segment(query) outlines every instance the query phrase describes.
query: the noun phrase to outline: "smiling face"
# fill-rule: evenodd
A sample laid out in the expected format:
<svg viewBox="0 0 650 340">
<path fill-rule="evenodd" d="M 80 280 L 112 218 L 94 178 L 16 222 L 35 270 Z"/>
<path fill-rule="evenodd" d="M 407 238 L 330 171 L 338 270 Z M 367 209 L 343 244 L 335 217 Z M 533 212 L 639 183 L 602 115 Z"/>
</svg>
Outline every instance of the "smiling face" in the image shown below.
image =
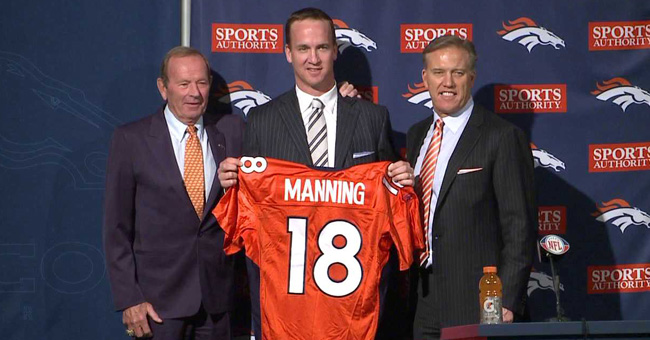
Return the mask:
<svg viewBox="0 0 650 340">
<path fill-rule="evenodd" d="M 287 60 L 293 66 L 296 84 L 303 91 L 311 95 L 319 96 L 330 90 L 335 85 L 334 68 L 334 63 L 338 54 L 336 42 L 331 40 L 332 35 L 328 22 L 322 20 L 306 19 L 293 22 L 290 27 L 290 45 L 285 45 L 285 52 Z"/>
<path fill-rule="evenodd" d="M 192 55 L 181 57 L 172 57 L 169 61 L 167 72 L 167 84 L 165 84 L 162 78 L 158 78 L 157 84 L 161 96 L 166 100 L 171 111 L 177 119 L 186 124 L 192 124 L 196 123 L 206 110 L 210 85 L 210 74 L 207 66 L 204 60 L 198 55 Z"/>
<path fill-rule="evenodd" d="M 457 113 L 471 98 L 471 90 L 474 84 L 475 72 L 470 67 L 470 60 L 469 53 L 461 48 L 453 46 L 448 46 L 426 54 L 425 59 L 425 67 L 422 72 L 422 79 L 431 97 L 434 109 L 439 116 L 444 117 Z"/>
</svg>

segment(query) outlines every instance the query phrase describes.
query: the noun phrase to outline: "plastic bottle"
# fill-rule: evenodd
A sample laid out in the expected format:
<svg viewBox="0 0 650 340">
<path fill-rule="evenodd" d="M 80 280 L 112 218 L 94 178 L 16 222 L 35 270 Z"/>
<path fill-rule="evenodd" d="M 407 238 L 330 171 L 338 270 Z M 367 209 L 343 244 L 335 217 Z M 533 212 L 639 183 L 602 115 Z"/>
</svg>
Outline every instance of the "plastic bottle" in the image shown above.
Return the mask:
<svg viewBox="0 0 650 340">
<path fill-rule="evenodd" d="M 487 266 L 482 269 L 484 274 L 480 280 L 479 284 L 480 320 L 480 324 L 500 324 L 503 322 L 502 307 L 502 285 L 501 281 L 497 275 L 497 267 L 493 266 Z"/>
</svg>

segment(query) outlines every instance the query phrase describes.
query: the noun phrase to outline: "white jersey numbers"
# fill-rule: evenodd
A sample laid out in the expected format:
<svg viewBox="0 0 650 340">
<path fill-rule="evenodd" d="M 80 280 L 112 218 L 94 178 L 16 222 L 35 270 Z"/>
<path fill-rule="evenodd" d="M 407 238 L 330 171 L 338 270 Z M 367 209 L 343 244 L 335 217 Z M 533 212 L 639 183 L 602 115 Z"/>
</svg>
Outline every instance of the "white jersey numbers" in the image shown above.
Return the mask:
<svg viewBox="0 0 650 340">
<path fill-rule="evenodd" d="M 241 171 L 247 174 L 254 172 L 260 173 L 265 171 L 267 167 L 267 160 L 262 157 L 241 157 L 240 161 L 244 164 L 240 167 Z"/>
<path fill-rule="evenodd" d="M 360 286 L 363 276 L 363 269 L 360 262 L 356 256 L 361 249 L 362 243 L 361 233 L 355 225 L 349 222 L 341 220 L 335 220 L 327 223 L 322 229 L 317 237 L 317 241 L 321 254 L 315 261 L 313 271 L 313 278 L 316 285 L 323 293 L 336 297 L 342 297 L 351 294 Z M 304 290 L 307 241 L 307 219 L 298 217 L 289 217 L 288 222 L 288 230 L 291 235 L 291 244 L 289 272 L 289 294 L 303 294 Z M 346 277 L 339 281 L 332 279 L 329 274 L 330 267 L 335 264 L 339 264 L 346 268 Z M 345 240 L 344 245 L 340 246 L 335 245 L 335 239 L 340 236 Z"/>
<path fill-rule="evenodd" d="M 304 281 L 307 239 L 306 235 L 307 227 L 307 218 L 302 218 L 290 217 L 288 220 L 288 230 L 291 234 L 289 276 L 289 287 L 288 292 L 291 294 L 304 294 Z"/>
</svg>

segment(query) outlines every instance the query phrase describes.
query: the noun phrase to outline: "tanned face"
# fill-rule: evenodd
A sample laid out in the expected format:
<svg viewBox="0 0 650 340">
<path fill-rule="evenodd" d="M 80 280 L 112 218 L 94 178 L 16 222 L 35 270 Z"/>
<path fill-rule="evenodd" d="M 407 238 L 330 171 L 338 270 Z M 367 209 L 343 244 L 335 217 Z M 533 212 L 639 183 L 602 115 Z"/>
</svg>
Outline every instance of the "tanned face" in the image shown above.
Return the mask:
<svg viewBox="0 0 650 340">
<path fill-rule="evenodd" d="M 334 68 L 334 63 L 338 54 L 336 42 L 331 41 L 331 35 L 329 23 L 323 20 L 306 19 L 292 23 L 291 28 L 290 27 L 291 45 L 285 45 L 285 52 L 287 60 L 293 66 L 296 84 L 302 91 L 315 96 L 319 96 L 330 90 L 335 85 Z"/>
<path fill-rule="evenodd" d="M 435 111 L 442 117 L 455 114 L 464 107 L 471 97 L 471 91 L 474 84 L 475 76 L 475 72 L 470 69 L 470 57 L 468 52 L 459 47 L 449 46 L 429 53 L 425 55 L 426 65 L 422 72 L 422 78 L 426 87 L 430 94 Z"/>
<path fill-rule="evenodd" d="M 173 114 L 181 121 L 186 124 L 194 124 L 205 112 L 207 105 L 210 86 L 210 74 L 207 66 L 204 60 L 200 56 L 194 55 L 182 57 L 172 57 L 169 61 L 167 73 L 168 80 L 166 85 L 160 77 L 157 83 L 160 94 L 166 100 L 169 107 Z"/>
</svg>

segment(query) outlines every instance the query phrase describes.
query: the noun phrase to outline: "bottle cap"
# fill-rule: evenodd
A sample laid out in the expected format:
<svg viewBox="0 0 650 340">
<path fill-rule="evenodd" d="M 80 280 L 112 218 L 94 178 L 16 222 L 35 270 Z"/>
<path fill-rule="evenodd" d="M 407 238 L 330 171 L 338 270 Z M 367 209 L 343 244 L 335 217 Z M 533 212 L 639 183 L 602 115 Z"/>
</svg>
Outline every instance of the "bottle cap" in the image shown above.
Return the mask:
<svg viewBox="0 0 650 340">
<path fill-rule="evenodd" d="M 497 267 L 495 266 L 487 266 L 483 267 L 483 273 L 497 273 Z"/>
</svg>

